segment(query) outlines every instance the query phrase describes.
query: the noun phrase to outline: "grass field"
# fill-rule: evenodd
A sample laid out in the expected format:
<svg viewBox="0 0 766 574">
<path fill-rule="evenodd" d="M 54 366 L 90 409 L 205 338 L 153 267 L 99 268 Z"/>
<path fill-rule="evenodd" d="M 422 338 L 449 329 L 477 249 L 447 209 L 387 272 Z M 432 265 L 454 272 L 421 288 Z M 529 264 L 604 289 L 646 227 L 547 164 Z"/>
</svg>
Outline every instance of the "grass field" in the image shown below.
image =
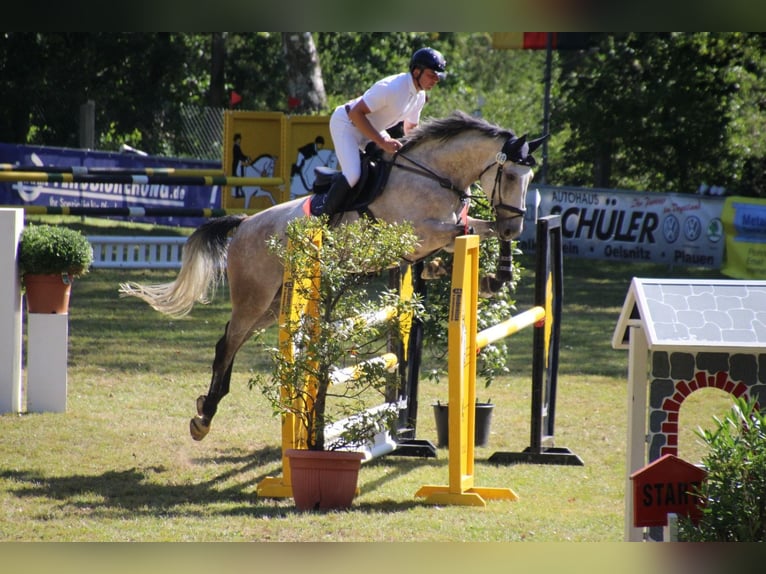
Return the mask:
<svg viewBox="0 0 766 574">
<path fill-rule="evenodd" d="M 567 447 L 584 461 L 584 466 L 528 465 L 498 466 L 485 462 L 494 451 L 522 451 L 530 442 L 531 330 L 513 337 L 513 374 L 477 391 L 480 399 L 490 398 L 496 405 L 489 445 L 476 450 L 475 486 L 513 488 L 519 501 L 490 501 L 485 508 L 428 505 L 413 495 L 424 484 L 448 484 L 446 449 L 435 460 L 388 456 L 362 466 L 359 495 L 348 512 L 298 513 L 289 499 L 263 499 L 255 496 L 258 481 L 281 472 L 279 425 L 259 391 L 247 389 L 251 375 L 269 367 L 255 343 L 246 345 L 235 361 L 231 394 L 223 400 L 208 438 L 198 443 L 189 438 L 188 425 L 197 395 L 206 393 L 214 347 L 229 316 L 225 289 L 208 306 L 197 306 L 187 318 L 169 320 L 138 300 L 118 297 L 118 284 L 123 281 L 160 282 L 173 278 L 174 272 L 95 270 L 75 282 L 71 299 L 67 413 L 0 415 L 0 541 L 137 541 L 430 542 L 453 541 L 476 542 L 618 542 L 623 540 L 625 471 L 627 353 L 611 349 L 611 337 L 631 276 L 655 277 L 718 276 L 717 272 L 573 259 L 565 260 L 564 312 L 555 434 L 556 446 Z M 679 456 L 696 461 L 703 455 L 691 431 L 729 407 L 728 397 L 701 394 L 684 402 Z M 447 400 L 447 384 L 422 381 L 417 437 L 437 441 L 430 403 Z M 527 270 L 517 293 L 519 310 L 531 306 L 533 275 Z"/>
</svg>

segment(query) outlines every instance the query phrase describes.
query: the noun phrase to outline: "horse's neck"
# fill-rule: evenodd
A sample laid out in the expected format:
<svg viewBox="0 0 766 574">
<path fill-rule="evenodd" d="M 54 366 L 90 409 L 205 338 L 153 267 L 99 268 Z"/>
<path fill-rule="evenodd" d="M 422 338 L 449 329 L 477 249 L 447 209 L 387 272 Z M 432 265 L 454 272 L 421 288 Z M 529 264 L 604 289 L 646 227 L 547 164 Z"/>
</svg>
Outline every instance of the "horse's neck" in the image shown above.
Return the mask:
<svg viewBox="0 0 766 574">
<path fill-rule="evenodd" d="M 419 150 L 415 149 L 412 155 L 439 174 L 450 179 L 454 184 L 464 189 L 477 180 L 485 168 L 493 162 L 502 145 L 501 141 L 478 135 L 463 136 L 444 141 L 436 141 L 427 143 Z"/>
</svg>

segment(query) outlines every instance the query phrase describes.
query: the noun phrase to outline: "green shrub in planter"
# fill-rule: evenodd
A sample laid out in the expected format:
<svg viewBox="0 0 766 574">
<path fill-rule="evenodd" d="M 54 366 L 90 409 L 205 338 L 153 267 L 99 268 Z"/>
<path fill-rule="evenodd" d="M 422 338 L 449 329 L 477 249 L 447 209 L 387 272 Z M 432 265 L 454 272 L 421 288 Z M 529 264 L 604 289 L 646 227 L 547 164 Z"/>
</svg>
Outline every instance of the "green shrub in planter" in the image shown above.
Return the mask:
<svg viewBox="0 0 766 574">
<path fill-rule="evenodd" d="M 275 368 L 269 377 L 258 375 L 249 380 L 249 387 L 259 386 L 271 405 L 275 415 L 293 414 L 300 429 L 301 448 L 318 451 L 352 449 L 366 445 L 382 430 L 391 428 L 399 417 L 394 403 L 385 398 L 392 382 L 383 363 L 367 363 L 363 362 L 381 353 L 381 338 L 389 325 L 372 325 L 354 319 L 388 306 L 396 307 L 398 316 L 423 314 L 422 302 L 416 296 L 411 300 L 401 300 L 396 292 L 388 289 L 376 290 L 370 280 L 369 271 L 378 271 L 400 263 L 402 258 L 413 250 L 418 240 L 409 223 L 392 224 L 364 219 L 337 226 L 330 226 L 326 217 L 318 218 L 299 218 L 288 223 L 287 234 L 291 247 L 279 236 L 269 237 L 268 248 L 285 264 L 296 293 L 316 306 L 316 315 L 306 314 L 281 326 L 297 350 L 287 356 L 280 347 L 268 349 Z M 360 368 L 342 384 L 333 384 L 333 374 L 338 366 Z M 352 419 L 337 437 L 326 437 L 326 429 L 346 418 Z M 392 407 L 368 412 L 369 406 L 380 405 L 383 400 Z M 321 232 L 321 249 L 311 239 Z M 396 336 L 398 329 L 394 317 L 391 336 Z"/>
<path fill-rule="evenodd" d="M 696 493 L 704 502 L 702 517 L 696 525 L 685 517 L 679 517 L 679 540 L 691 542 L 766 542 L 766 413 L 757 410 L 755 399 L 746 400 L 740 397 L 735 400 L 730 413 L 722 420 L 715 418 L 716 427 L 712 430 L 698 429 L 697 434 L 709 448 L 709 452 L 702 462 L 708 473 L 706 479 Z"/>
<path fill-rule="evenodd" d="M 93 250 L 87 238 L 78 231 L 62 226 L 40 225 L 31 225 L 25 227 L 22 232 L 19 243 L 19 255 L 18 259 L 19 271 L 22 278 L 26 274 L 46 274 L 65 273 L 74 278 L 86 274 L 90 269 L 93 259 Z"/>
</svg>

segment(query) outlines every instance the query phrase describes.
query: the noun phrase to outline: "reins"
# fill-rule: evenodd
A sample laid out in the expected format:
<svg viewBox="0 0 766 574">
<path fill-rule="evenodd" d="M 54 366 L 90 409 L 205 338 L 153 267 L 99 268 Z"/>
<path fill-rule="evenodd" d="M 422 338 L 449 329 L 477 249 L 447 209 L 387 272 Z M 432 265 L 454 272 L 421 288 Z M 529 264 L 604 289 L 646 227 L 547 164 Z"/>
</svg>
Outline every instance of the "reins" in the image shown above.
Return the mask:
<svg viewBox="0 0 766 574">
<path fill-rule="evenodd" d="M 392 161 L 393 165 L 402 169 L 423 175 L 424 175 L 436 181 L 443 187 L 456 192 L 461 200 L 468 199 L 472 197 L 464 191 L 458 188 L 447 178 L 439 176 L 435 171 L 415 160 L 401 153 L 396 153 Z M 397 164 L 396 159 L 400 157 L 414 164 L 418 169 L 405 165 Z"/>
</svg>

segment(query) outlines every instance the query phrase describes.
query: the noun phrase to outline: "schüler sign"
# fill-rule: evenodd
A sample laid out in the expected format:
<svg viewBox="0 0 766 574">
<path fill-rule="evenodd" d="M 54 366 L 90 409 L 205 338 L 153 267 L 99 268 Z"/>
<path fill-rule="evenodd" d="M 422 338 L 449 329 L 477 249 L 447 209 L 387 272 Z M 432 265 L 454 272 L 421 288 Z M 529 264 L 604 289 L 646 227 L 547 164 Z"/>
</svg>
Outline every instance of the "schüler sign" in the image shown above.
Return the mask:
<svg viewBox="0 0 766 574">
<path fill-rule="evenodd" d="M 684 194 L 640 192 L 583 188 L 539 187 L 538 217 L 555 214 L 561 216 L 563 252 L 566 256 L 636 262 L 666 263 L 672 265 L 721 268 L 724 248 L 724 233 L 721 217 L 723 198 Z M 518 245 L 523 252 L 534 251 L 534 226 L 528 220 Z M 535 192 L 531 188 L 528 197 L 528 211 L 534 211 Z"/>
</svg>

